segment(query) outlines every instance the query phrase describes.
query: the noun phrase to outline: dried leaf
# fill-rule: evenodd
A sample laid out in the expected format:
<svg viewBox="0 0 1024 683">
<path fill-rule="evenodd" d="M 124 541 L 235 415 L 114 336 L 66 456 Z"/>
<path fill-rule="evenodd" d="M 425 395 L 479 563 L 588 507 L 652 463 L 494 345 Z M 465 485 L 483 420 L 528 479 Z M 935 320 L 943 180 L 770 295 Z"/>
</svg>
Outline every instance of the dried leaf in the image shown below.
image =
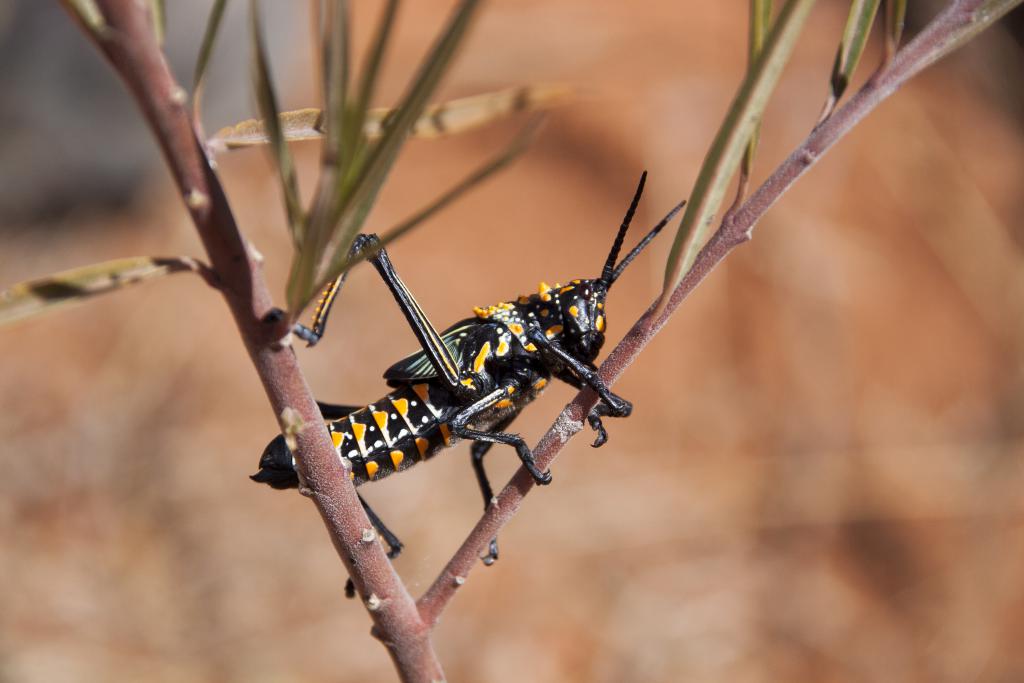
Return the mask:
<svg viewBox="0 0 1024 683">
<path fill-rule="evenodd" d="M 555 85 L 537 85 L 506 89 L 453 100 L 428 106 L 412 126 L 411 136 L 429 139 L 466 132 L 519 112 L 542 110 L 563 104 L 569 100 L 572 92 L 567 87 Z M 219 130 L 208 142 L 215 150 L 231 150 L 266 144 L 270 141 L 262 120 L 249 119 Z M 314 107 L 292 111 L 279 114 L 280 129 L 288 142 L 318 139 L 324 135 L 323 111 Z M 367 113 L 363 130 L 368 139 L 380 138 L 382 124 L 394 110 L 389 108 L 375 108 Z"/>
<path fill-rule="evenodd" d="M 182 271 L 199 271 L 201 266 L 195 261 L 187 257 L 159 258 L 155 257 L 131 257 L 104 262 L 61 272 L 42 278 L 16 284 L 0 293 L 0 325 L 6 324 L 46 312 L 63 305 L 124 288 L 143 281 Z"/>
</svg>

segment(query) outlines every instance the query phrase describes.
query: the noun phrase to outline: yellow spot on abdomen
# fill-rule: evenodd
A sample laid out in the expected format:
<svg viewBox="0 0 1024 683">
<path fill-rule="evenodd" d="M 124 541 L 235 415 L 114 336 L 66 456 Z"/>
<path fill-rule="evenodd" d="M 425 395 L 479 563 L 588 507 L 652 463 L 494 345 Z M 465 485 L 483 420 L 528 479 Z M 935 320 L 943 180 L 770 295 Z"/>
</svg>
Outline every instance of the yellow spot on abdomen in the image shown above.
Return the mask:
<svg viewBox="0 0 1024 683">
<path fill-rule="evenodd" d="M 523 348 L 527 351 L 532 353 L 536 351 L 537 349 L 535 345 L 531 342 L 532 343 L 527 343 Z"/>
<path fill-rule="evenodd" d="M 352 422 L 352 429 L 356 439 L 360 442 L 363 442 L 365 435 L 366 429 L 366 425 L 359 423 Z"/>
<path fill-rule="evenodd" d="M 401 463 L 404 459 L 404 453 L 399 450 L 393 450 L 390 454 L 391 459 L 395 469 L 398 470 Z"/>
<path fill-rule="evenodd" d="M 429 443 L 427 439 L 420 437 L 421 438 L 416 438 L 415 442 L 418 450 L 421 457 L 425 457 L 426 453 Z"/>
<path fill-rule="evenodd" d="M 509 347 L 508 343 L 503 340 L 499 342 L 496 352 L 496 355 L 500 357 L 505 355 L 509 352 Z"/>
<path fill-rule="evenodd" d="M 550 293 L 551 289 L 550 285 L 543 281 L 538 284 L 538 293 L 542 301 L 550 301 L 551 297 Z"/>
<path fill-rule="evenodd" d="M 545 378 L 540 378 L 534 385 L 534 389 L 538 391 L 542 390 L 546 386 L 548 382 Z"/>
<path fill-rule="evenodd" d="M 508 329 L 512 332 L 517 335 L 523 335 L 524 329 L 522 325 L 518 323 L 508 323 Z"/>
<path fill-rule="evenodd" d="M 605 319 L 603 315 L 598 315 L 595 321 L 595 327 L 598 332 L 603 332 L 605 328 Z"/>
<path fill-rule="evenodd" d="M 479 307 L 474 307 L 473 310 L 476 315 L 482 319 L 488 319 L 494 310 L 490 308 L 486 309 Z"/>
<path fill-rule="evenodd" d="M 559 291 L 560 294 L 565 293 L 574 289 L 572 285 L 561 288 Z"/>
<path fill-rule="evenodd" d="M 402 399 L 392 400 L 393 405 L 399 414 L 404 417 L 408 415 L 408 400 L 403 398 Z"/>
<path fill-rule="evenodd" d="M 475 373 L 480 373 L 490 352 L 491 347 L 489 342 L 484 342 L 474 361 L 473 369 Z"/>
<path fill-rule="evenodd" d="M 417 384 L 411 386 L 413 390 L 421 400 L 425 403 L 429 403 L 429 395 L 428 384 Z"/>
<path fill-rule="evenodd" d="M 467 379 L 460 380 L 460 384 L 464 385 L 464 386 L 472 388 L 474 387 L 474 383 L 472 379 L 470 378 L 465 378 Z"/>
<path fill-rule="evenodd" d="M 338 448 L 342 442 L 344 437 L 344 434 L 340 432 L 331 432 L 330 436 L 331 436 L 332 441 L 335 448 Z"/>
<path fill-rule="evenodd" d="M 512 406 L 512 400 L 507 398 L 499 401 L 495 404 L 497 408 L 503 409 Z"/>
<path fill-rule="evenodd" d="M 521 304 L 525 304 L 529 303 L 529 297 L 525 296 L 519 296 L 518 299 L 518 303 Z"/>
<path fill-rule="evenodd" d="M 563 326 L 559 325 L 555 325 L 547 329 L 545 333 L 546 337 L 550 339 L 556 336 L 562 332 Z"/>
<path fill-rule="evenodd" d="M 371 480 L 374 478 L 380 466 L 375 462 L 369 460 L 366 464 L 366 468 L 368 476 Z"/>
<path fill-rule="evenodd" d="M 579 314 L 579 310 L 577 306 L 573 305 L 569 307 L 569 312 L 572 317 L 578 317 Z"/>
<path fill-rule="evenodd" d="M 375 411 L 377 412 L 373 412 L 373 417 L 375 421 L 383 433 L 386 430 L 388 421 L 388 413 L 380 411 Z"/>
<path fill-rule="evenodd" d="M 445 446 L 449 446 L 451 442 L 450 430 L 448 425 L 444 423 L 439 425 L 439 430 L 442 436 Z"/>
</svg>

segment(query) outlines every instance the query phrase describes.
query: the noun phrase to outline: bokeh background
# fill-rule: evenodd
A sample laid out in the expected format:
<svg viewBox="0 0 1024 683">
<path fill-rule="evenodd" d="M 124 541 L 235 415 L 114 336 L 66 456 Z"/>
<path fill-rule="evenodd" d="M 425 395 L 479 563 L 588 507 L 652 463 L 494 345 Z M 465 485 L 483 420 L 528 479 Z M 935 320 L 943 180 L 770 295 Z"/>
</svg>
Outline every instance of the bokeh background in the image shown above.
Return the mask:
<svg viewBox="0 0 1024 683">
<path fill-rule="evenodd" d="M 707 280 L 615 388 L 637 404 L 633 418 L 610 424 L 610 444 L 597 451 L 577 437 L 554 465 L 554 485 L 534 492 L 502 538 L 501 562 L 475 571 L 438 628 L 436 644 L 452 681 L 1024 681 L 1024 438 L 1022 272 L 1024 57 L 1010 22 L 922 75 L 863 122 L 764 218 L 753 238 Z M 362 607 L 343 598 L 344 571 L 311 504 L 296 494 L 272 492 L 247 480 L 276 423 L 222 301 L 197 278 L 181 274 L 0 331 L 0 681 L 378 681 L 394 676 Z M 452 97 L 536 82 L 570 83 L 580 94 L 551 117 L 540 139 L 519 163 L 391 249 L 396 266 L 439 326 L 546 281 L 596 276 L 642 168 L 651 173 L 638 224 L 650 225 L 686 193 L 744 69 L 746 3 L 496 0 L 486 7 L 441 94 Z M 0 280 L 4 284 L 119 256 L 203 254 L 131 101 L 54 4 L 25 0 L 0 6 Z M 364 491 L 407 546 L 397 568 L 416 594 L 423 591 L 480 515 L 478 494 L 464 445 L 428 465 Z M 366 402 L 382 394 L 381 371 L 416 344 L 373 270 L 362 267 L 348 280 L 325 344 L 298 353 L 319 398 L 339 402 Z M 821 1 L 765 118 L 757 180 L 800 141 L 820 111 L 846 3 Z M 368 224 L 383 230 L 408 215 L 512 137 L 517 121 L 454 138 L 411 142 Z M 280 297 L 290 255 L 277 188 L 265 153 L 257 149 L 221 158 L 220 171 L 244 231 L 266 257 L 267 275 Z M 244 7 L 234 8 L 215 59 L 206 114 L 209 130 L 253 114 Z M 307 17 L 293 3 L 265 3 L 281 97 L 289 109 L 315 104 Z M 404 7 L 379 102 L 392 103 L 452 3 L 431 0 Z M 619 281 L 607 305 L 615 341 L 658 293 L 669 239 L 662 239 Z M 169 2 L 170 46 L 176 68 L 187 83 L 208 3 Z M 555 386 L 515 424 L 530 443 L 540 436 L 573 392 Z M 487 463 L 496 482 L 506 481 L 517 459 L 499 447 Z M 296 146 L 305 191 L 313 187 L 316 145 Z M 379 4 L 356 2 L 357 38 L 364 44 Z M 911 32 L 934 11 L 931 3 L 912 3 Z"/>
</svg>

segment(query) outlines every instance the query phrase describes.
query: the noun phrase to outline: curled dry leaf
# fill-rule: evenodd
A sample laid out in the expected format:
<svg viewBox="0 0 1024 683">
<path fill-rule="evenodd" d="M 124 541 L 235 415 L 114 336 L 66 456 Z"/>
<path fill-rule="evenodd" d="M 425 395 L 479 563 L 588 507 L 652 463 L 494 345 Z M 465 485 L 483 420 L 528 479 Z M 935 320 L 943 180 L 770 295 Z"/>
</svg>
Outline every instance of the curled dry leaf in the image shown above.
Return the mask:
<svg viewBox="0 0 1024 683">
<path fill-rule="evenodd" d="M 413 125 L 411 134 L 416 137 L 430 139 L 471 130 L 496 120 L 519 112 L 547 109 L 567 102 L 571 93 L 567 87 L 555 85 L 538 85 L 513 88 L 457 99 L 427 107 Z M 210 148 L 216 152 L 266 144 L 270 141 L 263 120 L 249 119 L 219 130 L 209 141 Z M 279 122 L 286 141 L 317 140 L 324 135 L 323 111 L 315 107 L 280 113 Z M 388 108 L 376 108 L 368 113 L 364 129 L 367 137 L 376 138 L 381 135 L 383 123 L 393 110 Z"/>
<path fill-rule="evenodd" d="M 182 271 L 202 272 L 205 268 L 189 257 L 128 257 L 68 270 L 39 279 L 22 282 L 0 292 L 0 325 L 7 324 L 45 312 L 62 305 L 120 289 L 147 280 Z"/>
</svg>

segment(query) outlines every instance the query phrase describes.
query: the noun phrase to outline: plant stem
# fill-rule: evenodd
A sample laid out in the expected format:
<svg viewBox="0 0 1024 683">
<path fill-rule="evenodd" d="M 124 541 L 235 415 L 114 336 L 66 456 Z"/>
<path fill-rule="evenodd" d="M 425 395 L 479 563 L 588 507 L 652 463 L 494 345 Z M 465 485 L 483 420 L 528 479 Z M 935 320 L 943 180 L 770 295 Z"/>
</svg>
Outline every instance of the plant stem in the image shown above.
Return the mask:
<svg viewBox="0 0 1024 683">
<path fill-rule="evenodd" d="M 364 599 L 374 624 L 373 633 L 385 644 L 403 681 L 441 680 L 444 676 L 430 640 L 430 630 L 420 619 L 415 605 L 378 543 L 362 542 L 362 530 L 372 528 L 329 438 L 320 413 L 290 346 L 278 343 L 288 335 L 287 319 L 274 308 L 257 256 L 242 237 L 220 183 L 212 168 L 190 119 L 186 92 L 175 80 L 156 41 L 145 3 L 129 0 L 96 0 L 106 24 L 101 32 L 82 21 L 69 0 L 63 1 L 70 14 L 75 17 L 127 84 L 156 138 L 220 282 L 220 287 L 276 415 L 295 414 L 306 427 L 298 432 L 295 452 L 306 491 L 318 508 L 336 549 Z"/>
</svg>

